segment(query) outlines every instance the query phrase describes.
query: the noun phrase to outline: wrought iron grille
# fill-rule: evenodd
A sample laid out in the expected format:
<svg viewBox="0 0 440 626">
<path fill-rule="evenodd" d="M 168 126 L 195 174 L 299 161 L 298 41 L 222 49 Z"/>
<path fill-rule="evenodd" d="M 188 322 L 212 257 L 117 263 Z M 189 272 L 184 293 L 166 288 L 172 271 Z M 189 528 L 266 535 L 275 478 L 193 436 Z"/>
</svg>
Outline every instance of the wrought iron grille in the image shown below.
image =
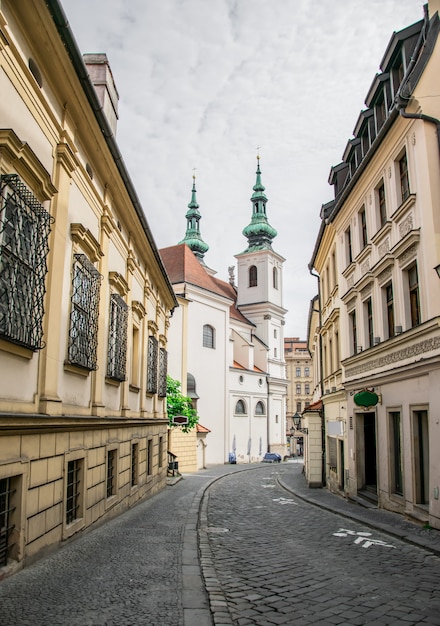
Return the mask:
<svg viewBox="0 0 440 626">
<path fill-rule="evenodd" d="M 11 478 L 0 479 L 0 566 L 6 566 L 7 564 L 9 552 L 12 547 L 9 539 L 14 528 L 14 524 L 11 524 L 10 515 L 13 511 L 15 507 L 11 506 L 11 495 L 16 491 L 11 488 Z"/>
<path fill-rule="evenodd" d="M 134 442 L 131 446 L 131 485 L 133 486 L 137 485 L 138 481 L 138 456 L 139 444 Z"/>
<path fill-rule="evenodd" d="M 116 450 L 109 450 L 107 454 L 107 498 L 108 498 L 115 494 L 115 489 L 116 467 Z"/>
<path fill-rule="evenodd" d="M 159 372 L 158 393 L 159 397 L 166 397 L 167 393 L 167 356 L 168 358 L 167 352 L 164 348 L 160 348 L 159 353 Z"/>
<path fill-rule="evenodd" d="M 102 276 L 84 254 L 74 254 L 71 306 L 68 357 L 69 363 L 74 364 L 89 370 L 97 370 L 97 352 L 98 308 Z"/>
<path fill-rule="evenodd" d="M 70 524 L 78 518 L 78 517 L 80 486 L 80 460 L 68 461 L 67 476 L 66 510 L 66 524 Z"/>
<path fill-rule="evenodd" d="M 109 328 L 108 351 L 107 376 L 118 381 L 125 381 L 126 377 L 127 334 L 128 316 L 128 307 L 120 295 L 112 294 L 110 300 L 110 311 Z"/>
<path fill-rule="evenodd" d="M 157 393 L 158 373 L 158 343 L 157 339 L 153 336 L 149 336 L 148 343 L 148 351 L 147 374 L 147 392 L 152 394 Z"/>
<path fill-rule="evenodd" d="M 16 174 L 0 175 L 0 335 L 9 341 L 36 351 L 44 347 L 42 323 L 44 312 L 45 277 L 47 272 L 48 239 L 53 219 L 33 195 Z"/>
</svg>

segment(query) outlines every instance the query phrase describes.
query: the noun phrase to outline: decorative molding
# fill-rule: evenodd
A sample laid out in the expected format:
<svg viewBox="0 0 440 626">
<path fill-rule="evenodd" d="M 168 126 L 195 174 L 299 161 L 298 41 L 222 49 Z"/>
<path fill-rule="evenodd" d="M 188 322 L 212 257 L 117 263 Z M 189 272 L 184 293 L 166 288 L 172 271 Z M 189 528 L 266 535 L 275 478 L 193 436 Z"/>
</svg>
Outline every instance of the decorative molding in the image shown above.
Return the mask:
<svg viewBox="0 0 440 626">
<path fill-rule="evenodd" d="M 146 310 L 142 303 L 140 301 L 134 300 L 133 300 L 131 304 L 132 311 L 137 315 L 139 319 L 143 319 L 144 318 L 146 314 Z"/>
<path fill-rule="evenodd" d="M 392 265 L 391 265 L 386 268 L 378 275 L 377 279 L 380 284 L 392 276 Z"/>
<path fill-rule="evenodd" d="M 433 337 L 423 341 L 389 353 L 353 367 L 346 369 L 346 377 L 354 376 L 401 362 L 407 359 L 415 357 L 428 352 L 431 352 L 440 348 L 440 337 Z"/>
<path fill-rule="evenodd" d="M 354 284 L 354 277 L 352 274 L 347 280 L 347 285 L 348 289 L 353 288 Z"/>
<path fill-rule="evenodd" d="M 85 228 L 81 223 L 71 223 L 71 235 L 73 242 L 81 247 L 87 255 L 92 263 L 96 262 L 104 255 L 100 247 L 99 243 L 93 235 L 90 230 Z"/>
<path fill-rule="evenodd" d="M 159 342 L 162 346 L 166 346 L 167 342 L 167 337 L 165 335 L 161 334 L 159 336 Z"/>
<path fill-rule="evenodd" d="M 128 284 L 124 278 L 120 273 L 113 271 L 109 271 L 109 283 L 113 288 L 117 290 L 119 294 L 123 297 L 127 295 L 130 290 Z"/>
<path fill-rule="evenodd" d="M 400 266 L 404 265 L 411 259 L 415 258 L 417 253 L 417 245 L 413 244 L 398 257 L 398 259 Z"/>
<path fill-rule="evenodd" d="M 362 300 L 371 293 L 372 289 L 372 285 L 371 283 L 369 284 L 361 290 L 360 295 Z"/>
<path fill-rule="evenodd" d="M 384 242 L 378 247 L 379 257 L 381 258 L 387 254 L 389 252 L 390 248 L 390 243 L 389 238 L 386 238 Z"/>
<path fill-rule="evenodd" d="M 62 165 L 70 176 L 76 169 L 79 165 L 79 162 L 72 150 L 67 143 L 62 142 L 57 145 L 56 150 L 56 158 L 58 163 Z"/>
<path fill-rule="evenodd" d="M 27 143 L 21 141 L 14 131 L 10 129 L 0 129 L 0 163 L 3 162 L 6 166 L 7 173 L 17 173 L 23 181 L 29 187 L 40 202 L 51 200 L 53 196 L 57 193 L 57 189 L 52 183 L 50 175 Z"/>
<path fill-rule="evenodd" d="M 101 217 L 101 230 L 108 236 L 112 235 L 111 234 L 117 227 L 116 223 L 114 219 L 111 215 L 109 208 L 105 205 L 103 213 Z"/>
<path fill-rule="evenodd" d="M 367 259 L 366 260 L 361 266 L 361 271 L 362 275 L 366 274 L 370 269 L 370 261 L 371 260 Z"/>
<path fill-rule="evenodd" d="M 264 316 L 264 320 L 269 320 L 271 319 L 271 315 L 269 314 L 265 314 Z"/>
<path fill-rule="evenodd" d="M 148 322 L 148 328 L 150 335 L 154 335 L 155 336 L 158 332 L 158 326 L 154 321 L 150 320 Z"/>
<path fill-rule="evenodd" d="M 399 225 L 399 234 L 401 238 L 402 238 L 413 229 L 413 216 L 411 212 Z"/>
</svg>

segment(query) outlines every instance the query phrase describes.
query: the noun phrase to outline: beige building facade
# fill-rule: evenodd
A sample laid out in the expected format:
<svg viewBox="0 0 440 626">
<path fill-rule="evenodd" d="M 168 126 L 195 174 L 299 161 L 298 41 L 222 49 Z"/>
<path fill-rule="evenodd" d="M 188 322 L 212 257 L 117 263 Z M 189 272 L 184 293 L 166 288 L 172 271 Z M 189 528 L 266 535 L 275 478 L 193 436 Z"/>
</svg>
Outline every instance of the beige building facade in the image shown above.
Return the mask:
<svg viewBox="0 0 440 626">
<path fill-rule="evenodd" d="M 417 518 L 440 529 L 440 464 L 436 452 L 440 443 L 437 409 L 439 399 L 440 351 L 439 215 L 440 193 L 440 106 L 438 99 L 429 97 L 435 92 L 440 70 L 440 56 L 438 2 L 430 2 L 427 13 L 421 21 L 393 34 L 366 98 L 366 109 L 361 112 L 340 164 L 332 168 L 329 181 L 335 188 L 335 200 L 323 207 L 321 228 L 310 266 L 319 274 L 321 316 L 320 335 L 323 359 L 322 392 L 326 430 L 325 459 L 327 485 L 352 497 L 369 497 L 383 507 Z"/>
<path fill-rule="evenodd" d="M 118 513 L 166 485 L 167 463 L 166 377 L 168 318 L 177 303 L 138 199 L 121 158 L 114 135 L 117 119 L 117 93 L 105 55 L 87 57 L 85 66 L 57 0 L 21 2 L 4 1 L 0 4 L 0 263 L 0 578 L 28 563 L 69 538 Z M 92 84 L 89 74 L 100 80 L 99 95 Z"/>
<path fill-rule="evenodd" d="M 284 339 L 284 351 L 286 366 L 286 375 L 288 382 L 288 387 L 286 413 L 286 424 L 287 454 L 291 456 L 303 456 L 304 450 L 304 442 L 303 433 L 299 432 L 295 432 L 294 422 L 293 418 L 295 414 L 301 415 L 302 411 L 308 407 L 311 403 L 313 395 L 313 362 L 308 350 L 307 341 L 301 340 L 297 337 L 288 337 Z"/>
</svg>

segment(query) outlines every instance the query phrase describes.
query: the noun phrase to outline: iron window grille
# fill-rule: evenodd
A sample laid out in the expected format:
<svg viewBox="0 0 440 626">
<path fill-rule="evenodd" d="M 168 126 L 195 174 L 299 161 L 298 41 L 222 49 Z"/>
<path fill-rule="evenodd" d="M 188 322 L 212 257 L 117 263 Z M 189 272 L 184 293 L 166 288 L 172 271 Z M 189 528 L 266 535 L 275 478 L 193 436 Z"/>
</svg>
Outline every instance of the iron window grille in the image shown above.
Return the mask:
<svg viewBox="0 0 440 626">
<path fill-rule="evenodd" d="M 80 487 L 80 460 L 73 460 L 68 462 L 67 471 L 66 509 L 66 524 L 69 524 L 73 522 L 78 518 Z"/>
<path fill-rule="evenodd" d="M 74 254 L 71 306 L 68 354 L 69 363 L 91 370 L 97 370 L 97 355 L 98 311 L 100 288 L 102 277 L 87 257 L 83 254 Z"/>
<path fill-rule="evenodd" d="M 0 479 L 0 566 L 2 567 L 7 565 L 9 553 L 12 547 L 10 540 L 11 535 L 14 529 L 14 524 L 11 523 L 10 514 L 16 509 L 11 504 L 11 497 L 15 491 L 11 485 L 11 478 Z"/>
<path fill-rule="evenodd" d="M 158 343 L 157 339 L 153 336 L 149 336 L 148 341 L 148 353 L 147 358 L 148 362 L 147 369 L 147 393 L 153 394 L 157 393 L 158 379 Z"/>
<path fill-rule="evenodd" d="M 48 238 L 54 220 L 33 195 L 16 174 L 0 175 L 0 335 L 7 340 L 35 351 L 44 348 L 43 329 L 45 278 L 47 272 Z"/>
<path fill-rule="evenodd" d="M 109 327 L 108 350 L 107 375 L 108 377 L 122 382 L 126 380 L 127 333 L 128 323 L 128 307 L 122 298 L 117 294 L 112 294 L 110 300 Z"/>
<path fill-rule="evenodd" d="M 164 348 L 160 348 L 159 353 L 159 374 L 158 393 L 159 397 L 166 397 L 167 393 L 167 366 L 168 356 L 167 352 Z"/>
<path fill-rule="evenodd" d="M 114 449 L 108 451 L 107 456 L 107 480 L 106 487 L 107 498 L 108 498 L 116 494 L 115 488 L 116 482 L 115 484 L 116 474 L 116 450 Z"/>
<path fill-rule="evenodd" d="M 131 486 L 136 486 L 138 483 L 138 456 L 139 444 L 134 442 L 131 446 Z"/>
</svg>

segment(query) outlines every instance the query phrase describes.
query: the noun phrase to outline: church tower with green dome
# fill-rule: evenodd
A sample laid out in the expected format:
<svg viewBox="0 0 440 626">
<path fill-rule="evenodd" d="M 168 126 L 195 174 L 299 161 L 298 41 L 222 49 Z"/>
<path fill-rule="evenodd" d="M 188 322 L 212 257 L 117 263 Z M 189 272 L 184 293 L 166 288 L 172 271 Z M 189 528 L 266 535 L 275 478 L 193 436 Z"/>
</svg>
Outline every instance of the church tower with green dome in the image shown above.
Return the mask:
<svg viewBox="0 0 440 626">
<path fill-rule="evenodd" d="M 193 182 L 191 200 L 188 206 L 188 210 L 185 216 L 187 221 L 187 227 L 184 239 L 179 242 L 179 244 L 186 243 L 204 266 L 205 265 L 204 258 L 205 253 L 208 251 L 209 247 L 203 240 L 200 231 L 200 227 L 199 223 L 201 216 L 196 198 L 195 175 L 193 175 Z"/>
<path fill-rule="evenodd" d="M 256 327 L 254 335 L 260 342 L 259 349 L 267 350 L 268 386 L 271 399 L 269 407 L 268 422 L 269 451 L 285 454 L 286 411 L 287 382 L 285 372 L 284 347 L 284 329 L 286 309 L 283 308 L 283 264 L 285 259 L 273 249 L 273 241 L 277 235 L 277 231 L 269 223 L 266 209 L 268 201 L 262 181 L 259 156 L 257 156 L 256 180 L 251 198 L 252 206 L 251 222 L 242 230 L 248 244 L 245 250 L 235 256 L 237 260 L 237 307 Z"/>
</svg>

